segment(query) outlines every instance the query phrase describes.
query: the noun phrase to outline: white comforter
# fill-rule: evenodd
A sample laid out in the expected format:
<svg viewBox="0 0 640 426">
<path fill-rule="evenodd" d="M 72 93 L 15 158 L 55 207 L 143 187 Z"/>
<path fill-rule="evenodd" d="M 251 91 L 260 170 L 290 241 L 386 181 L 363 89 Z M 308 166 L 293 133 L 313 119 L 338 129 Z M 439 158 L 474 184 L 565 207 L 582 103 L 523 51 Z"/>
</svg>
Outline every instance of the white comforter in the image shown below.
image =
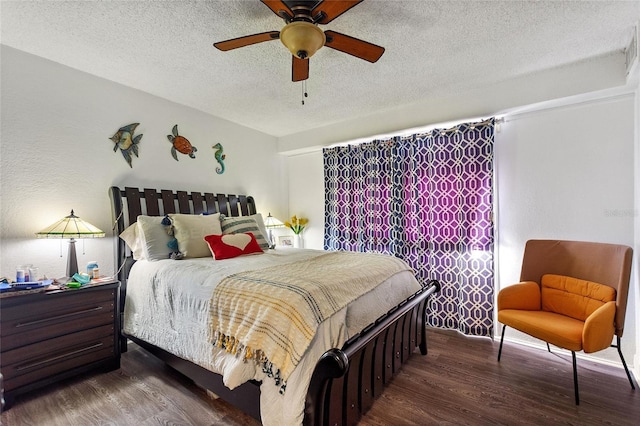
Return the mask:
<svg viewBox="0 0 640 426">
<path fill-rule="evenodd" d="M 226 276 L 234 273 L 288 263 L 321 255 L 324 251 L 291 249 L 269 250 L 263 254 L 216 261 L 212 258 L 187 259 L 183 260 L 137 261 L 128 277 L 124 317 L 124 330 L 128 335 L 134 336 L 217 373 L 221 374 L 225 385 L 231 389 L 251 379 L 261 381 L 261 417 L 264 425 L 298 425 L 302 423 L 304 412 L 304 400 L 315 363 L 326 350 L 333 347 L 341 347 L 346 340 L 403 300 L 421 288 L 410 272 L 400 273 L 383 282 L 374 290 L 361 297 L 321 324 L 309 349 L 290 377 L 284 395 L 278 394 L 279 387 L 263 373 L 260 367 L 251 362 L 244 363 L 241 357 L 237 358 L 210 344 L 209 308 L 213 289 Z"/>
</svg>

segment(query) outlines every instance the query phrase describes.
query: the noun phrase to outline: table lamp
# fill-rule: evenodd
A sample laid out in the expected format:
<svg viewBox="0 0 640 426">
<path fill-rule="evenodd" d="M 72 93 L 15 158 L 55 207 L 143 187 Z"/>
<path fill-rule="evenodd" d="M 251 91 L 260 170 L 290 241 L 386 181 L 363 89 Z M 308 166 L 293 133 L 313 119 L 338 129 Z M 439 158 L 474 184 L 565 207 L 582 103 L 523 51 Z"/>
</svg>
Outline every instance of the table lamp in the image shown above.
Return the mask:
<svg viewBox="0 0 640 426">
<path fill-rule="evenodd" d="M 78 272 L 78 266 L 75 245 L 75 238 L 100 238 L 105 236 L 104 232 L 96 227 L 82 220 L 74 214 L 72 209 L 71 214 L 46 228 L 36 233 L 37 238 L 70 238 L 69 247 L 66 277 L 71 277 Z"/>
<path fill-rule="evenodd" d="M 272 247 L 275 247 L 275 241 L 273 241 L 273 239 L 272 230 L 275 228 L 284 227 L 284 224 L 279 220 L 271 215 L 270 211 L 264 221 L 265 226 L 268 230 L 269 234 L 269 242 L 271 243 Z"/>
</svg>

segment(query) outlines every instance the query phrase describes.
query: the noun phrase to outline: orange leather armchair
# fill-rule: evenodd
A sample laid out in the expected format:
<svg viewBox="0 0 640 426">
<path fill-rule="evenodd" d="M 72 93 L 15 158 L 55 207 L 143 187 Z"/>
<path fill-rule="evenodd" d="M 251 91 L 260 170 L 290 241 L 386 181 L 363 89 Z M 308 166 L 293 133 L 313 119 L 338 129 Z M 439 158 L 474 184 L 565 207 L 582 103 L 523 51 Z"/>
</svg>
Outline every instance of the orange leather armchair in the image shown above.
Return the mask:
<svg viewBox="0 0 640 426">
<path fill-rule="evenodd" d="M 620 348 L 620 340 L 623 333 L 632 260 L 632 248 L 620 245 L 586 242 L 550 240 L 531 240 L 526 243 L 521 274 L 520 283 L 502 289 L 498 295 L 498 320 L 503 326 L 498 357 L 500 361 L 505 330 L 509 326 L 546 342 L 550 352 L 550 344 L 572 351 L 575 401 L 579 405 L 578 382 L 575 351 L 591 353 L 610 347 L 616 347 L 632 388 L 636 388 Z M 611 344 L 615 335 L 617 344 Z"/>
</svg>

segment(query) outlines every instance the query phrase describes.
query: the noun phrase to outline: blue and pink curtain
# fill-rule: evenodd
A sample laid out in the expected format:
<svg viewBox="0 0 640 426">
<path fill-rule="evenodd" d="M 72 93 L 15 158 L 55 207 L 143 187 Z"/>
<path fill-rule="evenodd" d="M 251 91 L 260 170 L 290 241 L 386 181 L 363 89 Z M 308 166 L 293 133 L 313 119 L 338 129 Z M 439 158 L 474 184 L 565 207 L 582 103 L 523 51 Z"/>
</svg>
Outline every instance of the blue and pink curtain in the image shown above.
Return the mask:
<svg viewBox="0 0 640 426">
<path fill-rule="evenodd" d="M 468 335 L 492 336 L 494 291 L 493 166 L 494 118 L 480 123 L 465 123 L 450 129 L 436 129 L 428 133 L 324 149 L 323 153 L 325 176 L 325 225 L 324 246 L 326 250 L 343 250 L 386 253 L 404 259 L 415 269 L 418 278 L 423 284 L 432 279 L 440 280 L 442 291 L 430 301 L 428 320 L 431 326 L 458 330 Z"/>
</svg>

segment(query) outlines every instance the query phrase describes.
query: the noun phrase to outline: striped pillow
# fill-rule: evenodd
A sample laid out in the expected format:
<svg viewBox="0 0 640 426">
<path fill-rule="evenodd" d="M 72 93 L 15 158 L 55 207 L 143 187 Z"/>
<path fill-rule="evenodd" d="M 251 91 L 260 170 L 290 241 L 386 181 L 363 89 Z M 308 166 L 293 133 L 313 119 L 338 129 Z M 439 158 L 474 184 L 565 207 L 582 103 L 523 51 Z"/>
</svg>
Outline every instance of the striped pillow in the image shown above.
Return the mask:
<svg viewBox="0 0 640 426">
<path fill-rule="evenodd" d="M 255 237 L 262 250 L 269 250 L 269 243 L 258 227 L 256 220 L 250 217 L 223 217 L 221 221 L 222 234 L 230 234 L 251 232 Z"/>
</svg>

